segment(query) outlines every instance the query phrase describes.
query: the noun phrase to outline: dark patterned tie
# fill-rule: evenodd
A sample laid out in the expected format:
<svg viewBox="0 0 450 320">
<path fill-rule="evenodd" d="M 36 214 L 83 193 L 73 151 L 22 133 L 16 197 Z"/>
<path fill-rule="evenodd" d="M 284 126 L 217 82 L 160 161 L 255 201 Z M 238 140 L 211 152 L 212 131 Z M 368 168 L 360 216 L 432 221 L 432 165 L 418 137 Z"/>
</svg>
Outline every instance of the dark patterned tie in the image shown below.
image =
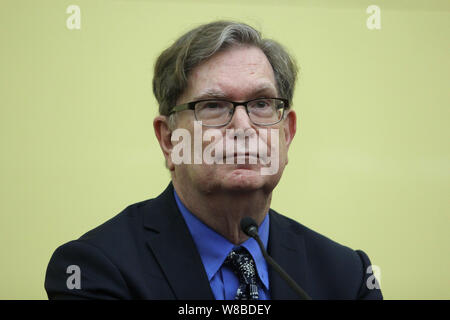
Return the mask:
<svg viewBox="0 0 450 320">
<path fill-rule="evenodd" d="M 252 257 L 248 251 L 244 247 L 239 247 L 239 248 L 232 250 L 227 257 L 223 265 L 229 266 L 239 279 L 239 286 L 234 300 L 258 300 L 259 297 L 258 292 L 258 281 L 257 272 L 255 267 L 255 263 Z"/>
</svg>

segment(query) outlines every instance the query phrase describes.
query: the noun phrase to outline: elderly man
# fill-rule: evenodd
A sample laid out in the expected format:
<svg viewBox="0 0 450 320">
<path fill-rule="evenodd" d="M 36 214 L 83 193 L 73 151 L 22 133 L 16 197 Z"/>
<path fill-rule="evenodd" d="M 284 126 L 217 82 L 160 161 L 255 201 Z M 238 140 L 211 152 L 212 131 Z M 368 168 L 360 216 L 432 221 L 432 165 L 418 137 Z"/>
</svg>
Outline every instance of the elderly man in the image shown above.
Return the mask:
<svg viewBox="0 0 450 320">
<path fill-rule="evenodd" d="M 156 63 L 153 86 L 161 114 L 154 119 L 154 129 L 173 181 L 159 197 L 131 205 L 118 215 L 80 238 L 58 248 L 53 255 L 47 270 L 45 286 L 50 299 L 87 298 L 111 299 L 298 299 L 297 292 L 268 265 L 255 239 L 248 237 L 240 228 L 241 218 L 250 217 L 256 222 L 261 242 L 271 256 L 312 299 L 382 299 L 377 281 L 369 278 L 370 261 L 366 254 L 343 246 L 270 209 L 272 194 L 288 161 L 287 152 L 296 132 L 296 115 L 291 106 L 297 71 L 294 61 L 277 41 L 263 39 L 253 27 L 240 23 L 219 21 L 200 26 L 185 34 L 161 54 Z"/>
</svg>

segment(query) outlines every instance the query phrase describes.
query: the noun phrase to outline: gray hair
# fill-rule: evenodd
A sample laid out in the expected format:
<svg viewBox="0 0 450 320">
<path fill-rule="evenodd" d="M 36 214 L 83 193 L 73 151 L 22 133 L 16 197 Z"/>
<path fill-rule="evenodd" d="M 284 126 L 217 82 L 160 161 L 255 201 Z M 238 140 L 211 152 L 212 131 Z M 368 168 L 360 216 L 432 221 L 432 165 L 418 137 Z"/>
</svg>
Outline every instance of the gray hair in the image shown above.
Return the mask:
<svg viewBox="0 0 450 320">
<path fill-rule="evenodd" d="M 186 33 L 177 40 L 168 48 L 162 52 L 155 63 L 153 83 L 153 92 L 159 104 L 159 114 L 168 116 L 187 86 L 189 72 L 198 65 L 220 51 L 233 46 L 244 45 L 254 46 L 262 50 L 273 68 L 279 97 L 286 98 L 291 106 L 298 69 L 295 62 L 281 45 L 273 40 L 262 38 L 260 32 L 246 24 L 228 21 L 217 21 L 202 25 Z"/>
</svg>

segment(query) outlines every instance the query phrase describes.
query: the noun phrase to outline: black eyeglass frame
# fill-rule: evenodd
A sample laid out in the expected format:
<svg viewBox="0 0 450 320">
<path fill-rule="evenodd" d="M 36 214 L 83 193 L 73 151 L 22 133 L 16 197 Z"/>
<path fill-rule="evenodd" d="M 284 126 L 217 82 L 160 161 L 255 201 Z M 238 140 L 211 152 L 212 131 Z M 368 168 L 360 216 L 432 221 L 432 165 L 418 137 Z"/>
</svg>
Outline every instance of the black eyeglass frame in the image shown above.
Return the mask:
<svg viewBox="0 0 450 320">
<path fill-rule="evenodd" d="M 276 124 L 282 121 L 285 114 L 285 110 L 289 109 L 289 100 L 282 98 L 265 97 L 261 98 L 257 98 L 242 102 L 236 102 L 223 99 L 205 99 L 194 101 L 179 105 L 173 107 L 171 111 L 169 112 L 169 116 L 174 113 L 187 110 L 193 110 L 195 119 L 198 121 L 197 116 L 195 110 L 195 105 L 198 103 L 208 101 L 218 101 L 227 102 L 233 104 L 232 112 L 229 120 L 225 124 L 217 125 L 207 125 L 203 124 L 204 126 L 209 127 L 220 127 L 228 125 L 231 121 L 234 115 L 235 110 L 237 106 L 244 106 L 248 116 L 251 122 L 256 125 L 261 126 L 271 126 Z M 283 113 L 280 118 L 280 119 L 273 123 L 266 124 L 256 123 L 251 119 L 248 109 L 248 103 L 259 100 L 268 100 L 266 99 L 277 100 L 282 101 L 284 105 L 276 109 L 283 108 Z"/>
</svg>

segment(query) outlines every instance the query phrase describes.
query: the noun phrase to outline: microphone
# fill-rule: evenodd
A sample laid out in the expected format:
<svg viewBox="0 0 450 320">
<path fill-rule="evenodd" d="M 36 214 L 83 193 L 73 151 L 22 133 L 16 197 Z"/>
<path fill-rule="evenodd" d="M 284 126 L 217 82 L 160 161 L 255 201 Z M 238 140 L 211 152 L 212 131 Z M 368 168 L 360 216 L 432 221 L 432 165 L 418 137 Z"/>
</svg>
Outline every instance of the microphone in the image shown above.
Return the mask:
<svg viewBox="0 0 450 320">
<path fill-rule="evenodd" d="M 250 217 L 245 217 L 241 219 L 240 224 L 241 230 L 247 235 L 255 239 L 256 240 L 265 259 L 269 264 L 287 283 L 298 295 L 302 300 L 312 300 L 308 295 L 275 261 L 271 256 L 269 256 L 259 236 L 257 223 Z"/>
</svg>

